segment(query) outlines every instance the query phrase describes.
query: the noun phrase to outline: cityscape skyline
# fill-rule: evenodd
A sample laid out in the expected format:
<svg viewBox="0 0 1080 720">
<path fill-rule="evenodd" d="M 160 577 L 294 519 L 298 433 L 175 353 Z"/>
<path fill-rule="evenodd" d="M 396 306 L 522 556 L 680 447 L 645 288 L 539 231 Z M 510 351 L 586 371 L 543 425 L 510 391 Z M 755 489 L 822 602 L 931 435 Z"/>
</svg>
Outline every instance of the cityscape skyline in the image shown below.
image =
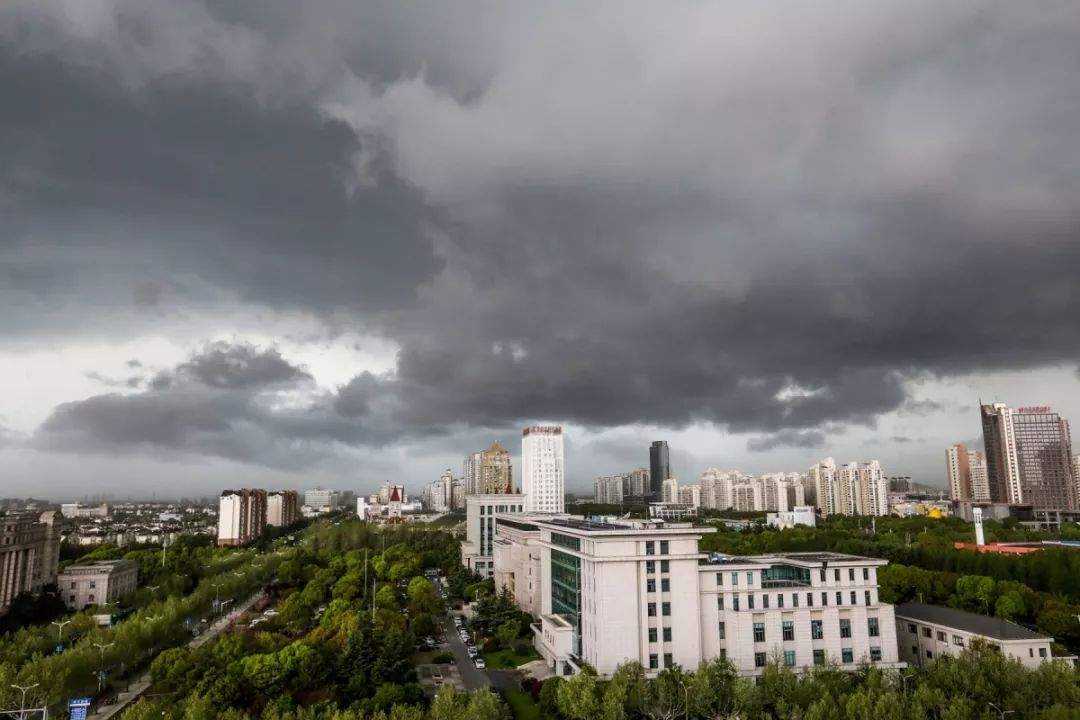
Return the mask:
<svg viewBox="0 0 1080 720">
<path fill-rule="evenodd" d="M 205 6 L 189 15 L 147 4 L 96 3 L 75 17 L 68 3 L 13 3 L 0 6 L 0 80 L 13 110 L 0 118 L 2 136 L 13 138 L 3 195 L 5 220 L 0 247 L 5 312 L 0 327 L 0 457 L 10 492 L 73 495 L 86 483 L 120 494 L 185 486 L 206 494 L 225 486 L 372 487 L 389 478 L 414 485 L 496 439 L 511 448 L 520 426 L 560 423 L 575 443 L 567 488 L 585 492 L 592 477 L 642 463 L 624 451 L 663 437 L 676 475 L 720 465 L 756 472 L 801 468 L 816 456 L 879 458 L 884 466 L 941 487 L 941 448 L 978 437 L 970 422 L 973 400 L 1054 403 L 1066 417 L 1080 417 L 1079 339 L 1066 326 L 1077 310 L 1074 190 L 1068 149 L 1076 144 L 1076 109 L 1063 94 L 1079 45 L 1059 36 L 1071 17 L 1039 16 L 1054 43 L 1024 29 L 1008 7 L 917 8 L 880 2 L 860 13 L 764 8 L 733 45 L 721 30 L 746 19 L 738 10 L 700 6 L 614 24 L 610 9 L 529 8 L 525 14 L 499 12 L 480 41 L 456 13 L 320 6 L 302 23 L 286 9 L 271 22 L 249 7 L 225 17 Z M 565 23 L 589 37 L 566 54 L 550 30 Z M 1001 287 L 1038 288 L 1037 301 L 1002 303 Z M 693 36 L 708 34 L 686 54 L 672 56 L 664 38 Z M 312 27 L 353 28 L 328 45 Z M 761 88 L 763 58 L 774 82 Z M 990 59 L 979 48 L 1011 48 Z M 816 41 L 841 51 L 812 53 Z M 888 77 L 858 69 L 888 66 Z"/>
</svg>

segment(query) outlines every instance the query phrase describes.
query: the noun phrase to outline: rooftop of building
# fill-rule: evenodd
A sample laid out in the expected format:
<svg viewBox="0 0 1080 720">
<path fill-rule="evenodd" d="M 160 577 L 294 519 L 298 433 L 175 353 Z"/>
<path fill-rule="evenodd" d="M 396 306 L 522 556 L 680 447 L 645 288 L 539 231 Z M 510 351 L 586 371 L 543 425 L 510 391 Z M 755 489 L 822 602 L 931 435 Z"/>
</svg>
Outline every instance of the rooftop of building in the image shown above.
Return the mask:
<svg viewBox="0 0 1080 720">
<path fill-rule="evenodd" d="M 786 562 L 811 567 L 818 567 L 833 564 L 887 564 L 886 560 L 882 559 L 832 552 L 779 552 L 766 554 L 741 556 L 718 553 L 711 553 L 709 557 L 703 564 L 710 565 L 767 565 L 779 562 Z"/>
<path fill-rule="evenodd" d="M 648 533 L 667 534 L 693 532 L 698 533 L 712 533 L 715 528 L 697 527 L 688 522 L 673 522 L 656 519 L 634 519 L 618 517 L 601 517 L 561 516 L 548 519 L 534 517 L 531 521 L 546 527 L 593 534 L 618 534 L 622 535 Z"/>
<path fill-rule="evenodd" d="M 120 559 L 114 560 L 99 560 L 85 563 L 81 563 L 67 566 L 61 572 L 77 570 L 89 570 L 106 571 L 116 569 L 125 569 L 129 567 L 137 567 L 138 563 L 134 560 Z"/>
<path fill-rule="evenodd" d="M 905 603 L 894 606 L 896 617 L 949 627 L 999 641 L 1053 639 L 1016 624 L 999 618 L 986 616 L 948 607 L 918 603 Z"/>
</svg>

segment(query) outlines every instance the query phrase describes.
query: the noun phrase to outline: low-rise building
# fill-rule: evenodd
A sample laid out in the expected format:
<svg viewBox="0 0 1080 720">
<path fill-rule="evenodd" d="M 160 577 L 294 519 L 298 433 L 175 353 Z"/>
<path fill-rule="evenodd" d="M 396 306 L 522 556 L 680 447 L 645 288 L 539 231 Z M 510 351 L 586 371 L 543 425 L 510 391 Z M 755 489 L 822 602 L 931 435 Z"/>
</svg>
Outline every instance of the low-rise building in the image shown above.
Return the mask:
<svg viewBox="0 0 1080 720">
<path fill-rule="evenodd" d="M 69 609 L 80 610 L 86 607 L 115 602 L 136 590 L 138 578 L 138 563 L 131 560 L 108 560 L 66 567 L 59 575 L 57 583 L 61 596 Z"/>
<path fill-rule="evenodd" d="M 976 614 L 953 608 L 917 603 L 905 603 L 895 607 L 897 640 L 901 659 L 913 666 L 926 667 L 945 655 L 957 655 L 977 640 L 981 640 L 999 649 L 1008 658 L 1017 660 L 1027 667 L 1032 668 L 1052 659 L 1051 646 L 1053 639 L 1003 619 Z M 1059 658 L 1072 661 L 1076 658 Z"/>
<path fill-rule="evenodd" d="M 699 551 L 699 538 L 715 529 L 651 520 L 522 517 L 495 515 L 499 549 L 495 556 L 496 582 L 511 588 L 520 605 L 539 618 L 533 626 L 535 648 L 557 674 L 574 674 L 587 662 L 602 676 L 610 676 L 620 663 L 639 661 L 650 675 L 677 664 L 690 670 L 713 658 L 728 658 L 743 675 L 758 675 L 773 657 L 798 670 L 833 662 L 843 669 L 854 670 L 862 663 L 899 668 L 893 607 L 879 601 L 875 571 L 887 561 L 832 553 L 786 553 L 746 557 L 710 556 Z M 528 577 L 534 586 L 523 592 L 522 577 Z"/>
<path fill-rule="evenodd" d="M 793 510 L 768 513 L 766 517 L 766 521 L 769 526 L 779 529 L 785 529 L 800 526 L 816 527 L 816 508 L 813 506 L 802 505 L 795 506 Z"/>
</svg>

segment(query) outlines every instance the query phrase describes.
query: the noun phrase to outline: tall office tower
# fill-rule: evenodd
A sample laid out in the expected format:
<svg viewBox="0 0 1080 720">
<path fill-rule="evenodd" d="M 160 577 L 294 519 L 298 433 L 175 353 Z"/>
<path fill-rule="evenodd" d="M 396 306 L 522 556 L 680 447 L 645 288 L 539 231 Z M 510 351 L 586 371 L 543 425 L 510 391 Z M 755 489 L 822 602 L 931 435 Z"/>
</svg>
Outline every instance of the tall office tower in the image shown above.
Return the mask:
<svg viewBox="0 0 1080 720">
<path fill-rule="evenodd" d="M 532 426 L 524 429 L 522 439 L 522 492 L 525 497 L 525 512 L 563 513 L 565 506 L 564 448 L 562 427 L 556 426 Z"/>
<path fill-rule="evenodd" d="M 267 493 L 266 524 L 270 526 L 281 527 L 288 527 L 299 520 L 299 497 L 297 492 L 292 490 L 272 491 Z"/>
<path fill-rule="evenodd" d="M 478 494 L 502 494 L 514 492 L 511 459 L 510 453 L 497 441 L 481 454 L 480 469 L 480 484 Z"/>
<path fill-rule="evenodd" d="M 1037 509 L 1080 509 L 1080 493 L 1074 473 L 1070 429 L 1067 421 L 1047 406 L 1024 407 L 1014 410 L 1000 403 L 991 406 L 981 405 L 988 477 L 992 499 L 998 500 L 1003 487 L 1005 502 L 1031 505 Z"/>
<path fill-rule="evenodd" d="M 261 536 L 266 529 L 267 505 L 267 494 L 264 489 L 244 489 L 238 490 L 226 490 L 222 492 L 219 505 L 218 545 L 223 546 L 243 545 Z"/>
<path fill-rule="evenodd" d="M 481 482 L 481 470 L 482 452 L 475 452 L 466 456 L 464 461 L 462 482 L 465 495 L 480 494 Z"/>
<path fill-rule="evenodd" d="M 994 502 L 1009 502 L 1020 503 L 1021 490 L 1015 444 L 1012 428 L 1012 410 L 1002 403 L 996 403 L 991 405 L 981 404 L 980 408 L 988 479 L 991 499 Z"/>
<path fill-rule="evenodd" d="M 972 480 L 969 459 L 969 454 L 964 444 L 956 444 L 946 449 L 946 460 L 948 484 L 950 491 L 950 497 L 954 500 L 970 500 L 973 496 Z"/>
<path fill-rule="evenodd" d="M 666 441 L 653 441 L 650 447 L 650 493 L 655 500 L 661 498 L 664 480 L 671 476 L 668 445 Z"/>
<path fill-rule="evenodd" d="M 821 511 L 823 516 L 840 513 L 836 490 L 836 467 L 835 460 L 829 457 L 810 468 L 808 474 L 811 482 L 815 489 L 816 505 Z"/>
<path fill-rule="evenodd" d="M 878 460 L 872 460 L 859 465 L 859 498 L 860 514 L 882 516 L 889 515 L 888 494 L 888 483 Z"/>
</svg>

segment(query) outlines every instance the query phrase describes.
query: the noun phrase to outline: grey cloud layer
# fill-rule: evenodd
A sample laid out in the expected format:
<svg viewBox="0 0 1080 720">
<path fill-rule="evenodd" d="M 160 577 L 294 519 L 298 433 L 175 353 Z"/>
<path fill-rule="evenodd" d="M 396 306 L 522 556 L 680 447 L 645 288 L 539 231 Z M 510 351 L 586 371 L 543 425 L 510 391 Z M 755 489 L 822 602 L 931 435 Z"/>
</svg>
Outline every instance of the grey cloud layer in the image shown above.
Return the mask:
<svg viewBox="0 0 1080 720">
<path fill-rule="evenodd" d="M 0 106 L 0 206 L 11 219 L 0 236 L 0 292 L 15 310 L 0 321 L 10 334 L 87 325 L 80 312 L 49 312 L 56 304 L 110 306 L 102 333 L 124 321 L 132 303 L 207 303 L 199 288 L 216 288 L 225 302 L 304 311 L 383 334 L 401 347 L 393 375 L 360 374 L 309 411 L 267 410 L 260 402 L 269 381 L 303 385 L 307 379 L 283 358 L 235 371 L 226 348 L 203 354 L 141 394 L 101 397 L 59 408 L 40 433 L 53 447 L 116 443 L 141 431 L 125 412 L 164 418 L 147 442 L 240 458 L 255 457 L 266 444 L 319 441 L 381 445 L 462 426 L 502 429 L 540 417 L 603 428 L 638 423 L 677 427 L 700 421 L 755 435 L 750 451 L 819 446 L 827 431 L 906 407 L 905 378 L 1067 362 L 1080 351 L 1078 316 L 1080 99 L 1071 91 L 1080 65 L 1080 10 L 1073 4 L 911 3 L 817 6 L 736 2 L 687 6 L 592 4 L 582 13 L 547 5 L 507 17 L 498 7 L 415 12 L 397 3 L 293 3 L 200 5 L 178 17 L 165 3 L 103 3 L 99 14 L 54 2 L 16 4 L 0 17 L 0 90 L 21 101 Z"/>
</svg>

